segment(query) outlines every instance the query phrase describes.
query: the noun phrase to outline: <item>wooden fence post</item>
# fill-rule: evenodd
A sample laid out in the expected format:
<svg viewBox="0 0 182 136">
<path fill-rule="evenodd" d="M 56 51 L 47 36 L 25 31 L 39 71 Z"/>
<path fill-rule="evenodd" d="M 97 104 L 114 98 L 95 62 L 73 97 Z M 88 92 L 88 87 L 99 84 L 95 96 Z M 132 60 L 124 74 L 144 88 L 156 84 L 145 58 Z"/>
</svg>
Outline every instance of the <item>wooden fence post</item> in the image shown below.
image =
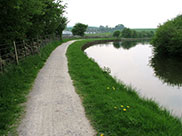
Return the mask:
<svg viewBox="0 0 182 136">
<path fill-rule="evenodd" d="M 26 47 L 25 40 L 23 40 L 23 43 L 25 54 L 23 55 L 27 56 L 26 51 Z"/>
<path fill-rule="evenodd" d="M 15 51 L 16 63 L 19 64 L 18 55 L 16 45 L 15 41 L 13 41 Z"/>
<path fill-rule="evenodd" d="M 0 72 L 3 72 L 3 62 L 1 62 L 2 61 L 3 61 L 1 57 L 1 55 L 0 53 Z"/>
</svg>

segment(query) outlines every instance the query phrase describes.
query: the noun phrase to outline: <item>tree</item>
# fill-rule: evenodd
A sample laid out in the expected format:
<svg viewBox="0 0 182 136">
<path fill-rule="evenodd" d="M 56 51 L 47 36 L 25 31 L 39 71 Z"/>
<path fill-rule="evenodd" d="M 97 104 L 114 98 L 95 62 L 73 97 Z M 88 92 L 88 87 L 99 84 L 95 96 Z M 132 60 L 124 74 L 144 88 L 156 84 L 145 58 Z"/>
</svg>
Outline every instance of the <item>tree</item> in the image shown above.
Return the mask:
<svg viewBox="0 0 182 136">
<path fill-rule="evenodd" d="M 43 6 L 39 0 L 30 0 L 26 1 L 20 0 L 1 0 L 0 5 L 1 12 L 0 13 L 0 36 L 1 42 L 9 42 L 13 40 L 25 39 L 27 31 L 31 28 L 32 23 L 31 21 L 33 16 L 42 14 L 41 10 L 43 9 Z"/>
<path fill-rule="evenodd" d="M 137 34 L 136 30 L 131 30 L 131 38 L 137 38 Z"/>
<path fill-rule="evenodd" d="M 132 36 L 132 30 L 128 28 L 124 28 L 121 33 L 122 35 L 122 37 L 127 38 L 131 38 Z"/>
<path fill-rule="evenodd" d="M 78 23 L 73 27 L 72 31 L 73 35 L 85 36 L 84 35 L 84 34 L 88 26 L 89 25 L 81 24 L 83 23 Z"/>
<path fill-rule="evenodd" d="M 59 24 L 57 28 L 57 32 L 60 36 L 60 37 L 62 41 L 62 33 L 65 28 L 66 28 L 67 22 L 67 18 L 63 17 L 60 19 L 60 20 Z"/>
<path fill-rule="evenodd" d="M 116 31 L 113 33 L 113 37 L 114 37 L 118 38 L 120 35 L 120 31 Z"/>
<path fill-rule="evenodd" d="M 169 20 L 165 23 L 164 24 L 159 26 L 154 37 L 152 41 L 153 47 L 154 45 L 154 50 L 156 54 L 160 54 L 172 56 L 182 56 L 182 15 L 181 15 L 171 20 Z"/>
<path fill-rule="evenodd" d="M 124 25 L 123 24 L 119 24 L 117 25 L 112 29 L 115 31 L 120 30 L 120 32 L 123 28 L 124 30 Z"/>
<path fill-rule="evenodd" d="M 66 27 L 67 20 L 63 15 L 65 7 L 66 6 L 62 5 L 61 1 L 57 0 L 56 2 L 53 0 L 38 0 L 41 1 L 44 6 L 44 8 L 42 10 L 43 14 L 38 16 L 33 16 L 33 25 L 32 23 L 33 32 L 31 29 L 28 34 L 31 38 L 32 37 L 36 35 L 43 35 L 53 34 L 57 32 L 58 34 L 58 26 L 61 30 Z M 39 32 L 36 32 L 36 30 L 39 30 Z M 33 29 L 36 28 L 38 29 Z M 60 32 L 59 33 L 60 35 Z"/>
<path fill-rule="evenodd" d="M 29 38 L 30 39 L 39 36 L 47 34 L 51 34 L 55 33 L 60 25 L 64 26 L 65 28 L 66 19 L 63 15 L 65 7 L 67 6 L 63 5 L 61 0 L 8 0 L 1 0 L 0 5 L 1 12 L 0 13 L 0 36 L 1 42 L 5 43 L 8 42 L 12 42 L 12 40 L 20 40 Z"/>
</svg>

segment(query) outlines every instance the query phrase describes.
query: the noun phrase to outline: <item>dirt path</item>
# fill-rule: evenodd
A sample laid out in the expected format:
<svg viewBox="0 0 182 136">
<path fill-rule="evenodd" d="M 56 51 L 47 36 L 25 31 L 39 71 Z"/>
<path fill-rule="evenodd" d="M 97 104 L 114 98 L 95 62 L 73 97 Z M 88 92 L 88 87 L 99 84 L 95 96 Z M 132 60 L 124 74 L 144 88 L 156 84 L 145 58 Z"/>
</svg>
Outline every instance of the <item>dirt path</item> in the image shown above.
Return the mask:
<svg viewBox="0 0 182 136">
<path fill-rule="evenodd" d="M 83 108 L 79 96 L 75 92 L 71 79 L 68 73 L 67 59 L 65 55 L 67 48 L 73 41 L 65 43 L 55 49 L 51 55 L 48 59 L 45 65 L 41 70 L 38 75 L 35 81 L 34 86 L 29 96 L 27 104 L 26 112 L 25 116 L 20 125 L 18 129 L 19 136 L 94 136 L 95 132 L 91 126 L 90 126 L 89 122 L 85 116 L 85 113 Z"/>
</svg>

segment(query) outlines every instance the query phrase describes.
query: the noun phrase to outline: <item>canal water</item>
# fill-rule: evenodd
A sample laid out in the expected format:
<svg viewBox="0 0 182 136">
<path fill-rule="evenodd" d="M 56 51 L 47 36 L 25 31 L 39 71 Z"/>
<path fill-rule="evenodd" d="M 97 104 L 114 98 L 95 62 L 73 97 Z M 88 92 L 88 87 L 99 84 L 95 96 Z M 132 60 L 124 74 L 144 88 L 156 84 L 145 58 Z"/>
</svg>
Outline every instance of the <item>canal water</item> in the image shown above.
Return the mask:
<svg viewBox="0 0 182 136">
<path fill-rule="evenodd" d="M 154 56 L 152 52 L 153 48 L 149 43 L 145 42 L 128 42 L 113 42 L 102 44 L 98 44 L 90 47 L 85 50 L 85 52 L 88 56 L 88 57 L 92 58 L 99 64 L 101 68 L 108 67 L 111 71 L 111 75 L 119 80 L 135 89 L 141 97 L 152 99 L 158 103 L 162 107 L 164 107 L 170 111 L 174 115 L 180 117 L 182 116 L 182 59 L 180 58 L 176 59 L 159 56 Z"/>
</svg>

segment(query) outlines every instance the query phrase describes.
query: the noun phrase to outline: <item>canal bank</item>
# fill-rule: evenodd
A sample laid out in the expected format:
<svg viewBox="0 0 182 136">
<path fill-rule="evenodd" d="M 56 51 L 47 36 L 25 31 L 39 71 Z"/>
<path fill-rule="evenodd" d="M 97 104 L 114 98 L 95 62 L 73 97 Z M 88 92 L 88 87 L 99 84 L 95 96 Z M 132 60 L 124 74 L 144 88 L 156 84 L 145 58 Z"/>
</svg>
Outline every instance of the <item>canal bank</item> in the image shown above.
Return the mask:
<svg viewBox="0 0 182 136">
<path fill-rule="evenodd" d="M 182 64 L 182 59 L 177 57 L 173 58 L 164 56 L 158 56 L 154 55 L 153 50 L 153 46 L 147 41 L 123 41 L 118 42 L 109 42 L 102 44 L 95 44 L 84 51 L 88 57 L 94 59 L 101 68 L 106 67 L 110 69 L 112 77 L 117 79 L 130 86 L 136 90 L 140 97 L 151 99 L 158 103 L 162 107 L 164 107 L 170 111 L 174 115 L 181 118 L 182 112 L 182 70 L 181 72 Z"/>
<path fill-rule="evenodd" d="M 83 40 L 73 44 L 69 47 L 67 52 L 69 71 L 77 91 L 81 98 L 86 111 L 87 116 L 91 121 L 91 123 L 96 130 L 97 130 L 98 134 L 113 135 L 111 136 L 126 135 L 130 136 L 133 135 L 137 136 L 146 135 L 153 135 L 157 136 L 166 135 L 180 136 L 182 131 L 182 126 L 180 121 L 176 118 L 171 115 L 168 111 L 160 109 L 158 105 L 153 101 L 140 98 L 134 90 L 127 86 L 123 84 L 119 83 L 109 75 L 107 70 L 103 71 L 92 59 L 88 58 L 84 52 L 81 49 L 85 44 L 93 40 Z"/>
</svg>

